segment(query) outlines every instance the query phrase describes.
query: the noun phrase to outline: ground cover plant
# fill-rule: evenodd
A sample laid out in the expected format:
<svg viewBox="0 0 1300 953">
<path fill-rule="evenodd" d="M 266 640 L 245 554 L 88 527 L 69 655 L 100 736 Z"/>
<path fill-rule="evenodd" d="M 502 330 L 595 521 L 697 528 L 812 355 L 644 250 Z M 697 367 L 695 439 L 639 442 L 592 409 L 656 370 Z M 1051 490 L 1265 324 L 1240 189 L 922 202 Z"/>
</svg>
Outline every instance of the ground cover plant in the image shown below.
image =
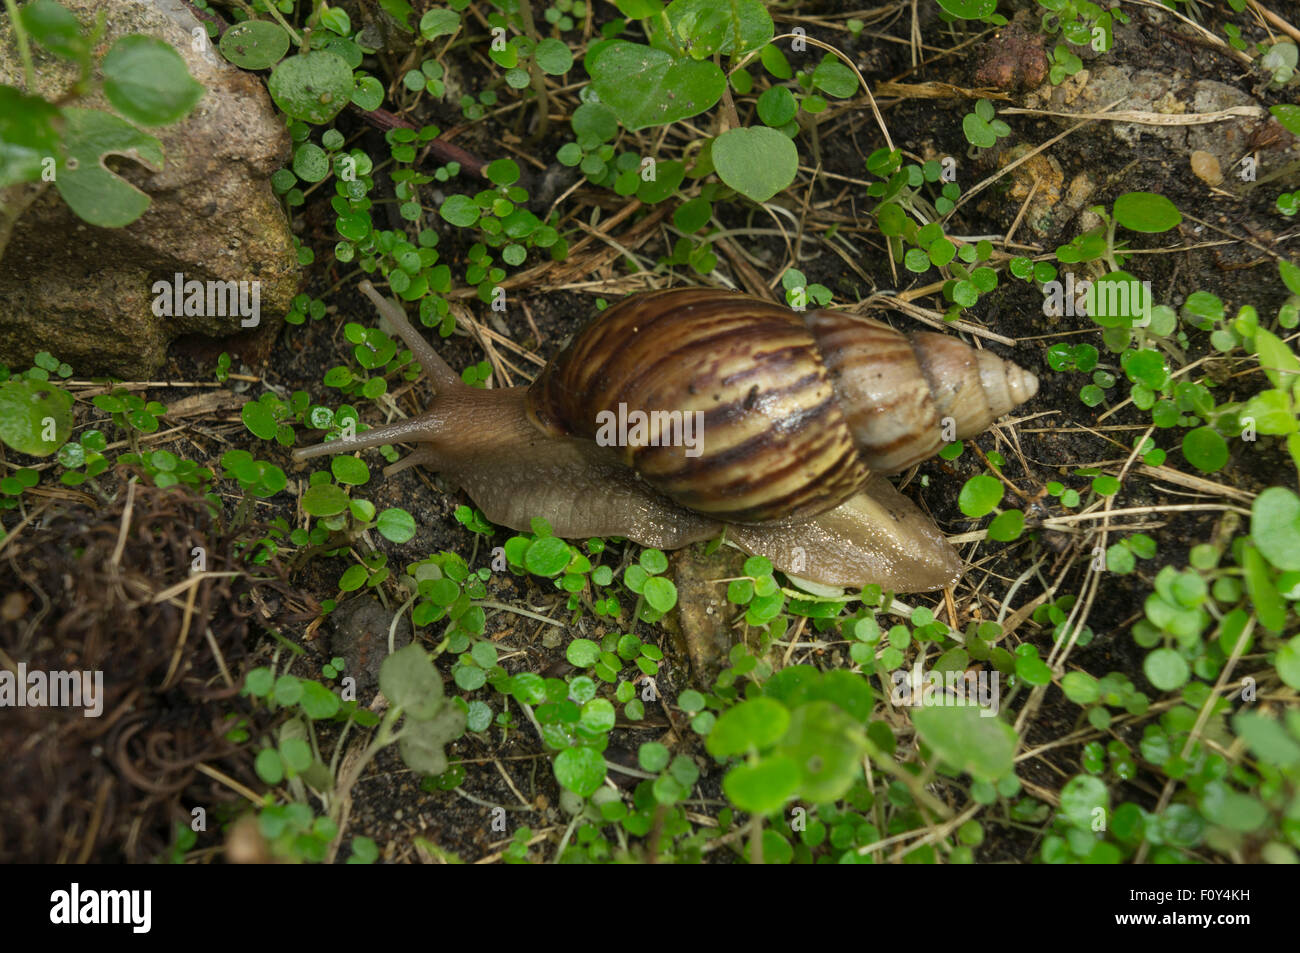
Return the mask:
<svg viewBox="0 0 1300 953">
<path fill-rule="evenodd" d="M 293 142 L 290 158 L 270 179 L 298 238 L 303 288 L 264 353 L 180 351 L 152 382 L 88 379 L 43 347 L 31 367 L 0 368 L 0 663 L 57 669 L 60 653 L 102 658 L 103 621 L 126 605 L 144 614 L 165 666 L 138 674 L 153 722 L 122 725 L 114 777 L 81 768 L 94 740 L 65 735 L 55 756 L 86 797 L 55 804 L 19 769 L 4 828 L 72 831 L 69 836 L 4 840 L 34 859 L 331 862 L 1295 863 L 1300 845 L 1300 355 L 1300 269 L 1294 248 L 1300 106 L 1294 18 L 1253 0 L 1208 4 L 931 0 L 859 10 L 834 2 L 517 0 L 198 2 L 191 5 L 214 49 L 263 83 Z M 419 412 L 429 392 L 410 351 L 354 289 L 363 278 L 395 297 L 472 387 L 524 384 L 587 316 L 632 292 L 691 283 L 738 289 L 799 308 L 841 307 L 978 341 L 1039 373 L 1040 395 L 988 434 L 957 443 L 895 481 L 953 538 L 970 568 L 953 589 L 923 595 L 809 586 L 717 541 L 672 554 L 615 539 L 561 539 L 539 518 L 526 533 L 495 527 L 456 488 L 417 468 L 382 477 L 394 447 L 294 464 L 289 450 Z M 26 46 L 77 61 L 122 115 L 97 113 L 0 86 L 0 189 L 40 181 L 42 156 L 85 157 L 85 122 L 111 125 L 147 159 L 144 127 L 180 119 L 198 100 L 167 54 L 141 42 L 92 58 L 94 31 L 51 0 L 5 4 Z M 1087 96 L 1114 65 L 1169 77 L 1164 111 Z M 1187 128 L 1240 123 L 1242 147 L 1228 162 L 1166 134 L 1172 114 Z M 1257 103 L 1221 117 L 1195 96 L 1206 76 Z M 109 567 L 101 606 L 67 561 L 87 552 Z M 107 216 L 59 177 L 61 196 L 92 224 L 122 226 L 127 214 Z M 99 785 L 122 785 L 114 822 L 90 824 Z M 178 414 L 184 386 L 239 399 Z M 174 758 L 160 753 L 167 714 L 185 727 Z M 130 526 L 153 526 L 167 547 L 139 546 Z"/>
</svg>

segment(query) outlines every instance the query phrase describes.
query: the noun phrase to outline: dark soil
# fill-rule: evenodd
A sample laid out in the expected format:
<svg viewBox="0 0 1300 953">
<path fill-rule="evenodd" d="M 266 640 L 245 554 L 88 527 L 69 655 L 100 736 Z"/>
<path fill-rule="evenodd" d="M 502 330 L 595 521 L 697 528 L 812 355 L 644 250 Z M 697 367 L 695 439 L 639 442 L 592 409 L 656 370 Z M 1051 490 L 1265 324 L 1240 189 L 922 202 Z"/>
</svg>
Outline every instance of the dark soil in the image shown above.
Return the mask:
<svg viewBox="0 0 1300 953">
<path fill-rule="evenodd" d="M 1085 173 L 1094 186 L 1084 208 L 1138 189 L 1165 195 L 1187 214 L 1180 228 L 1160 236 L 1130 235 L 1134 249 L 1182 249 L 1140 258 L 1158 300 L 1177 306 L 1192 290 L 1211 291 L 1233 312 L 1245 302 L 1273 314 L 1284 297 L 1271 248 L 1282 241 L 1271 188 L 1212 191 L 1189 171 L 1187 155 L 1176 142 L 1143 133 L 1133 147 L 1116 139 L 1114 124 L 1095 121 L 1050 148 L 1066 183 Z M 465 767 L 464 796 L 421 782 L 391 749 L 381 754 L 354 790 L 349 833 L 372 836 L 395 862 L 420 859 L 419 837 L 468 862 L 496 857 L 520 824 L 547 838 L 533 856 L 549 858 L 567 824 L 547 755 L 526 723 L 507 734 L 466 735 L 448 753 Z M 1040 394 L 1015 414 L 1025 422 L 973 442 L 1008 459 L 1004 473 L 1031 499 L 1052 479 L 1085 488 L 1074 469 L 1121 465 L 1150 418 L 1131 404 L 1099 421 L 1109 404 L 1090 410 L 1077 398 L 1084 376 L 1048 372 L 1041 353 L 1058 340 L 1101 342 L 1087 317 L 1046 318 L 1037 290 L 1004 274 L 1000 286 L 965 317 L 1019 342 L 1015 348 L 986 345 L 1040 374 Z M 178 349 L 162 378 L 181 381 L 210 381 L 215 354 L 228 349 L 260 381 L 248 392 L 306 390 L 326 404 L 333 399 L 320 382 L 325 369 L 349 362 L 350 347 L 339 331 L 344 320 L 374 323 L 349 267 L 333 263 L 332 215 L 323 189 L 294 221 L 316 258 L 303 288 L 331 304 L 327 318 L 246 342 L 192 342 Z M 264 664 L 278 645 L 271 631 L 307 649 L 290 671 L 314 678 L 331 655 L 325 626 L 310 625 L 322 600 L 338 597 L 336 583 L 348 560 L 314 560 L 260 586 L 274 599 L 234 586 L 208 623 L 234 638 L 227 663 Z M 1127 577 L 1111 574 L 1087 621 L 1096 637 L 1071 653 L 1070 663 L 1098 676 L 1117 670 L 1154 695 L 1141 674 L 1142 654 L 1127 633 L 1161 565 L 1184 565 L 1188 548 L 1214 536 L 1216 513 L 1159 514 L 1143 529 L 1158 541 L 1158 556 Z M 867 281 L 823 246 L 807 243 L 798 267 L 846 304 L 882 291 L 907 292 L 908 272 L 893 276 L 861 186 L 803 173 L 786 197 L 812 230 L 835 222 L 865 254 L 857 262 Z M 959 623 L 996 617 L 1009 587 L 1041 558 L 1041 571 L 1018 590 L 1011 609 L 1023 606 L 1055 581 L 1058 596 L 1078 592 L 1096 537 L 1089 523 L 1077 532 L 963 550 L 978 563 L 955 592 Z M 799 3 L 789 16 L 776 15 L 778 30 L 799 24 L 813 37 L 844 49 L 870 81 L 935 82 L 966 88 L 991 78 L 1015 89 L 1024 75 L 996 64 L 1000 51 L 991 37 L 912 71 L 908 47 L 818 25 L 842 20 L 853 4 Z M 993 173 L 1005 148 L 1041 143 L 1065 130 L 1069 120 L 1012 115 L 1009 145 L 969 158 L 961 127 L 971 99 L 880 98 L 892 139 L 912 157 L 956 156 L 964 189 Z M 1283 100 L 1224 53 L 1190 39 L 1172 20 L 1141 7 L 1126 7 L 1131 16 L 1103 65 L 1166 71 L 1187 79 L 1212 78 L 1256 96 L 1265 107 Z M 402 547 L 379 541 L 394 568 L 444 548 L 469 557 L 477 542 L 451 515 L 467 498 L 427 472 L 411 469 L 364 488 L 376 507 L 401 506 L 415 516 L 417 535 Z M 527 169 L 526 188 L 557 195 L 574 180 L 552 157 L 568 137 L 568 122 L 555 122 L 540 142 L 523 142 L 512 125 L 521 111 L 466 125 L 452 101 L 427 103 L 410 119 L 451 130 L 457 145 L 487 159 L 510 153 Z M 512 290 L 504 322 L 515 340 L 546 356 L 594 309 L 595 294 L 615 300 L 622 292 L 561 290 L 542 282 Z M 599 639 L 612 624 L 586 618 L 556 640 L 544 624 L 501 612 L 490 614 L 487 632 L 514 671 L 564 672 L 564 646 L 577 635 Z M 826 113 L 816 133 L 814 154 L 823 172 L 860 181 L 865 157 L 885 143 L 865 101 L 856 100 Z M 117 806 L 147 819 L 143 836 L 127 851 L 120 817 L 92 858 L 143 860 L 162 850 L 171 821 L 186 818 L 191 805 L 218 797 L 210 782 L 193 777 L 156 811 L 139 791 Z M 693 755 L 705 771 L 692 812 L 713 816 L 721 805 L 720 772 L 691 731 L 680 731 L 652 704 L 646 720 L 615 731 L 608 759 L 634 767 L 640 742 L 661 739 L 675 752 Z M 952 463 L 931 460 L 907 480 L 904 491 L 953 535 L 977 529 L 957 508 L 957 492 L 984 465 L 968 451 Z M 214 468 L 224 451 L 241 446 L 301 477 L 284 448 L 253 439 L 232 411 L 188 429 L 171 449 Z M 36 558 L 60 536 L 44 525 L 24 552 L 27 574 L 8 559 L 0 565 L 0 593 L 21 589 L 33 571 L 64 616 L 84 597 L 92 614 L 115 606 L 56 584 L 62 573 L 80 571 Z M 962 209 L 948 227 L 950 235 L 1004 235 L 1020 211 L 1008 178 Z M 1264 441 L 1237 451 L 1217 481 L 1253 492 L 1274 483 L 1286 465 L 1281 450 Z M 1078 770 L 1079 745 L 1062 745 L 1020 762 L 1017 772 L 1032 792 L 1050 795 Z M 1019 254 L 1049 253 L 1082 231 L 1083 212 L 1060 204 L 1037 231 L 1022 221 L 1016 233 Z M 1052 687 L 1025 730 L 1029 750 L 1079 729 L 1079 709 Z M 1037 857 L 1038 834 L 1023 825 L 990 826 L 979 860 L 1028 863 Z M 686 657 L 662 629 L 641 626 L 636 632 L 667 652 L 657 690 L 669 699 L 695 683 Z M 1192 493 L 1144 476 L 1126 481 L 1119 507 L 1162 506 L 1195 500 Z M 494 573 L 489 597 L 500 603 L 545 607 L 558 597 L 532 581 Z M 583 188 L 566 200 L 575 242 L 596 204 L 617 212 L 611 194 Z M 760 277 L 773 282 L 788 254 L 782 239 L 764 235 L 737 239 L 752 256 L 773 266 Z M 171 694 L 155 696 L 154 704 L 195 732 L 210 714 Z M 768 217 L 741 202 L 719 206 L 725 228 L 770 228 Z M 469 242 L 464 232 L 446 228 L 438 251 L 459 278 Z M 482 360 L 478 344 L 459 336 L 436 344 L 454 368 Z M 967 37 L 926 16 L 935 5 L 923 2 L 921 28 L 928 44 L 946 48 Z M 256 505 L 256 520 L 297 519 L 295 499 L 284 493 Z M 378 156 L 383 139 L 354 115 L 343 115 L 338 127 Z M 88 537 L 118 526 L 120 506 L 78 512 Z M 52 771 L 71 779 L 75 760 L 89 757 L 87 742 L 61 742 Z M 476 59 L 459 64 L 459 79 L 470 90 L 495 81 Z M 1123 796 L 1150 806 L 1159 794 L 1159 782 L 1139 775 Z M 1050 631 L 1026 620 L 1009 638 L 1050 649 Z M 670 252 L 671 235 L 655 230 L 637 251 L 652 261 Z M 248 762 L 226 749 L 227 769 L 260 792 Z M 408 413 L 418 412 L 430 392 L 421 380 L 399 398 Z M 1254 392 L 1255 381 L 1225 378 L 1216 399 Z M 13 855 L 57 856 L 57 843 L 23 841 Z M 1290 136 L 1261 120 L 1250 132 L 1285 147 Z M 906 39 L 910 15 L 905 4 L 883 31 Z M 583 273 L 585 279 L 622 277 L 618 260 Z M 1153 439 L 1181 463 L 1175 438 L 1156 431 Z M 719 272 L 746 287 L 731 261 L 720 253 Z M 494 829 L 490 805 L 506 806 L 507 830 Z M 75 782 L 84 801 L 104 772 Z M 444 188 L 472 192 L 479 186 L 464 176 Z M 120 495 L 122 474 L 109 474 L 101 486 Z M 571 94 L 552 101 L 552 114 L 576 104 Z M 940 797 L 958 804 L 962 794 L 940 784 Z M 178 397 L 165 387 L 148 395 L 165 403 Z M 917 327 L 901 314 L 889 317 L 902 330 Z M 195 740 L 190 758 L 199 758 L 209 740 Z M 471 299 L 464 303 L 481 319 L 486 309 Z M 1193 361 L 1207 346 L 1203 338 L 1186 357 Z M 671 282 L 698 280 L 683 268 Z M 1226 237 L 1230 245 L 1191 248 Z M 520 304 L 530 307 L 536 335 Z M 731 860 L 724 849 L 708 859 Z"/>
</svg>

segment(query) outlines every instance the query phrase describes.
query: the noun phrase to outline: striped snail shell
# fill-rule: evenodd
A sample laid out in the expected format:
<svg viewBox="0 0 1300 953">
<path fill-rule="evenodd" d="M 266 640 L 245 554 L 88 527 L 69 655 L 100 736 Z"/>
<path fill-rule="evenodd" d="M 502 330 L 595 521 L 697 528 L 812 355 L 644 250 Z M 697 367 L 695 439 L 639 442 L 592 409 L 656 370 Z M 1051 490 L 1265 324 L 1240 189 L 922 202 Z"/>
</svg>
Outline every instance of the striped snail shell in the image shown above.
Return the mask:
<svg viewBox="0 0 1300 953">
<path fill-rule="evenodd" d="M 592 319 L 544 369 L 527 392 L 526 411 L 533 424 L 549 435 L 596 439 L 601 415 L 640 410 L 652 421 L 644 438 L 618 448 L 624 462 L 664 496 L 687 508 L 727 522 L 749 523 L 808 518 L 835 508 L 863 489 L 872 473 L 895 473 L 932 455 L 950 440 L 974 436 L 1037 392 L 1037 377 L 1017 366 L 946 335 L 924 332 L 904 335 L 879 322 L 823 309 L 802 314 L 760 298 L 708 289 L 673 289 L 629 297 Z M 662 436 L 658 423 L 697 413 L 703 432 L 695 455 Z"/>
</svg>

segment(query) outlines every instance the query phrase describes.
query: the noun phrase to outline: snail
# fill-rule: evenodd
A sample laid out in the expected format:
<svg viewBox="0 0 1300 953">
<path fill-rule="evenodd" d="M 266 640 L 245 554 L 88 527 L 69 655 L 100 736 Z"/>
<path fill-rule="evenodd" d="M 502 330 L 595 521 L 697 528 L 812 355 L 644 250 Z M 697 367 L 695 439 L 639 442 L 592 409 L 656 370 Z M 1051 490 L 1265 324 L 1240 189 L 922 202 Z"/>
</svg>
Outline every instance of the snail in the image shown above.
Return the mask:
<svg viewBox="0 0 1300 953">
<path fill-rule="evenodd" d="M 427 411 L 413 418 L 295 451 L 296 460 L 401 442 L 415 443 L 418 449 L 385 470 L 386 476 L 420 463 L 462 487 L 491 522 L 524 531 L 540 516 L 562 537 L 621 536 L 658 549 L 676 549 L 721 533 L 747 553 L 767 557 L 778 570 L 829 586 L 879 585 L 893 591 L 924 591 L 954 584 L 964 565 L 938 528 L 884 478 L 938 452 L 951 439 L 974 436 L 1037 392 L 1035 375 L 947 335 L 925 332 L 904 335 L 879 322 L 822 309 L 803 313 L 739 293 L 689 287 L 630 296 L 596 316 L 548 363 L 529 387 L 485 389 L 468 386 L 409 323 L 403 310 L 364 281 L 359 285 L 411 350 L 437 392 Z"/>
</svg>

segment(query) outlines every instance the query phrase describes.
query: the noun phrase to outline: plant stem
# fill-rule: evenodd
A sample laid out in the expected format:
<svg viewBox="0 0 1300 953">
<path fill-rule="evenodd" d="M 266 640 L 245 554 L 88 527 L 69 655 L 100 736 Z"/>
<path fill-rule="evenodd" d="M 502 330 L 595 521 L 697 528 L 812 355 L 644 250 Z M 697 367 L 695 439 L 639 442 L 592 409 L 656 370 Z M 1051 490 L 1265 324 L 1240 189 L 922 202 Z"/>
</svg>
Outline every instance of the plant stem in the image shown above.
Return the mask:
<svg viewBox="0 0 1300 953">
<path fill-rule="evenodd" d="M 304 40 L 288 23 L 275 6 L 274 0 L 270 0 L 266 5 L 267 11 L 288 34 L 296 45 L 302 47 Z M 248 16 L 249 20 L 253 20 L 257 18 L 256 14 L 244 0 L 231 0 L 237 6 Z"/>
<path fill-rule="evenodd" d="M 15 0 L 5 0 L 5 6 L 14 28 L 15 38 L 23 65 L 26 91 L 34 96 L 34 68 L 30 49 L 26 32 L 22 26 Z"/>
<path fill-rule="evenodd" d="M 398 624 L 408 609 L 416 599 L 418 595 L 412 595 L 409 599 L 402 604 L 395 612 L 388 633 L 388 653 L 391 655 L 395 653 L 395 635 Z"/>
<path fill-rule="evenodd" d="M 730 4 L 732 17 L 732 24 L 734 33 L 732 54 L 733 60 L 741 47 L 741 25 L 737 0 L 731 0 Z"/>
<path fill-rule="evenodd" d="M 502 610 L 530 618 L 558 627 L 564 627 L 564 623 L 538 613 L 490 600 L 475 600 L 475 604 L 481 607 Z"/>
<path fill-rule="evenodd" d="M 441 163 L 457 162 L 464 169 L 482 178 L 486 178 L 485 171 L 488 162 L 470 153 L 448 140 L 436 138 L 427 142 L 423 151 L 417 161 L 422 162 L 427 155 L 431 153 Z M 369 111 L 362 110 L 354 104 L 349 104 L 350 109 L 360 114 L 367 123 L 382 131 L 400 127 L 419 130 L 415 124 L 381 108 Z"/>
<path fill-rule="evenodd" d="M 722 99 L 723 111 L 723 120 L 729 129 L 740 128 L 740 123 L 731 93 L 729 78 L 724 81 L 724 87 Z M 714 61 L 721 71 L 721 54 L 715 53 Z"/>
<path fill-rule="evenodd" d="M 666 37 L 668 42 L 673 48 L 675 55 L 679 58 L 683 56 L 684 52 L 678 43 L 673 31 L 671 23 L 666 14 L 666 10 L 661 10 L 659 15 L 662 22 L 663 33 Z"/>
<path fill-rule="evenodd" d="M 518 0 L 518 7 L 526 34 L 533 42 L 533 55 L 529 57 L 528 69 L 533 89 L 538 99 L 539 107 L 539 116 L 538 125 L 532 137 L 535 141 L 545 135 L 549 125 L 549 103 L 545 77 L 536 63 L 535 56 L 537 46 L 540 42 L 529 0 Z"/>
</svg>

